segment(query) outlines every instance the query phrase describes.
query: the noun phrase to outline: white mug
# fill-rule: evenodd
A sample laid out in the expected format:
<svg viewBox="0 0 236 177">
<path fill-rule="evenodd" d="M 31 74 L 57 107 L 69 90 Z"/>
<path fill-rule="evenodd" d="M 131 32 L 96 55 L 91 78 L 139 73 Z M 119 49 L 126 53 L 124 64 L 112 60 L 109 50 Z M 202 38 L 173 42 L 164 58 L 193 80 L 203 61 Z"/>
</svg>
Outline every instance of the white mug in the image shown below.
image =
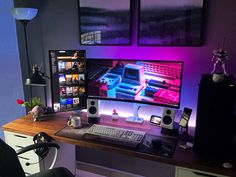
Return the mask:
<svg viewBox="0 0 236 177">
<path fill-rule="evenodd" d="M 69 126 L 73 128 L 78 128 L 82 127 L 81 118 L 77 116 L 71 116 L 68 121 L 67 124 Z"/>
</svg>

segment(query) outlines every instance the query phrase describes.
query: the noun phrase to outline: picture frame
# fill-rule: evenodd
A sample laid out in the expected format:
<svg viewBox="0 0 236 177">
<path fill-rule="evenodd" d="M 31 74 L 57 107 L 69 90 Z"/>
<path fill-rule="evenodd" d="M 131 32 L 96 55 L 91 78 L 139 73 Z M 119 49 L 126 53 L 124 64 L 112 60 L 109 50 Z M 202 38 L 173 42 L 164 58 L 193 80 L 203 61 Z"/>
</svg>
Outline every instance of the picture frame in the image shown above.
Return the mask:
<svg viewBox="0 0 236 177">
<path fill-rule="evenodd" d="M 204 0 L 169 0 L 165 1 L 161 0 L 140 0 L 139 7 L 138 30 L 138 45 L 145 46 L 151 45 L 164 46 L 200 46 L 202 42 L 202 28 L 203 12 L 203 8 Z"/>
<path fill-rule="evenodd" d="M 80 44 L 83 45 L 131 45 L 131 0 L 108 1 L 106 0 L 79 0 L 79 28 Z"/>
</svg>

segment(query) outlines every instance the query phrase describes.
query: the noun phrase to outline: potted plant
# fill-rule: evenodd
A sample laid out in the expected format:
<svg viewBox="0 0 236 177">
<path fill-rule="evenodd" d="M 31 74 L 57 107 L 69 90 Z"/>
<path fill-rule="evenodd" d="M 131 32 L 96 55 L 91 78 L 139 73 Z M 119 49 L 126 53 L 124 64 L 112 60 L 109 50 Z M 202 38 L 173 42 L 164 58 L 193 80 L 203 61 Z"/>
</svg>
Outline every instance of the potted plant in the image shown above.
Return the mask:
<svg viewBox="0 0 236 177">
<path fill-rule="evenodd" d="M 34 121 L 37 121 L 41 115 L 42 116 L 44 114 L 44 110 L 42 106 L 42 104 L 40 98 L 34 97 L 28 101 L 24 101 L 21 99 L 17 99 L 17 104 L 21 105 L 22 107 L 26 107 L 29 111 L 30 109 L 29 113 L 32 114 L 32 115 L 34 119 Z"/>
</svg>

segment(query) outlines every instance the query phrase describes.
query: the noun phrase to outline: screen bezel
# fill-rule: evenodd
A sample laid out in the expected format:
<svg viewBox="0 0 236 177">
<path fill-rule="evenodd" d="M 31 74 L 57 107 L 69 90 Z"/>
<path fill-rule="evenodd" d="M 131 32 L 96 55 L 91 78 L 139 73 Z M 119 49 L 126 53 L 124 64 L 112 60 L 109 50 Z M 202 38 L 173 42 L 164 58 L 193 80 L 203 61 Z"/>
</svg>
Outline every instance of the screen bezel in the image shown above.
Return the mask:
<svg viewBox="0 0 236 177">
<path fill-rule="evenodd" d="M 113 101 L 128 102 L 133 103 L 144 104 L 158 106 L 173 108 L 178 109 L 180 108 L 181 100 L 182 84 L 183 76 L 183 72 L 184 62 L 179 60 L 154 60 L 136 59 L 115 59 L 97 58 L 86 58 L 86 78 L 87 83 L 86 81 L 87 98 L 91 99 L 108 100 Z M 137 61 L 154 62 L 158 62 L 175 63 L 179 63 L 183 66 L 181 68 L 180 85 L 179 98 L 178 105 L 170 105 L 159 103 L 152 102 L 148 102 L 137 100 L 130 100 L 126 99 L 112 98 L 97 96 L 92 96 L 88 94 L 88 77 L 87 79 L 88 73 L 89 61 L 87 60 L 105 60 L 109 61 L 113 60 L 118 61 Z"/>
</svg>

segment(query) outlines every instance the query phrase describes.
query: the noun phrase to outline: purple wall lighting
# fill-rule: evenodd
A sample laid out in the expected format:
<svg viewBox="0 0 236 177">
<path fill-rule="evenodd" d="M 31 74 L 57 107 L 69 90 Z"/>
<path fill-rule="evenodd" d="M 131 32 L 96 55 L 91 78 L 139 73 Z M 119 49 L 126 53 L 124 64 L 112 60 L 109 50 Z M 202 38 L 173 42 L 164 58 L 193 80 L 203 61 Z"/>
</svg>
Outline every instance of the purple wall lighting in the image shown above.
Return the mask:
<svg viewBox="0 0 236 177">
<path fill-rule="evenodd" d="M 200 47 L 199 48 L 181 47 L 141 47 L 137 46 L 123 47 L 118 46 L 116 47 L 100 47 L 86 48 L 87 54 L 87 58 L 99 58 L 126 59 L 158 60 L 184 61 L 183 68 L 182 87 L 180 103 L 180 109 L 181 111 L 184 107 L 188 107 L 193 109 L 189 124 L 191 126 L 195 126 L 196 109 L 197 105 L 198 85 L 202 73 L 209 73 L 211 66 L 210 56 L 212 55 L 210 51 L 208 56 L 203 52 L 204 48 Z M 102 101 L 102 112 L 109 114 L 115 107 L 124 116 L 132 114 L 132 104 L 128 103 L 118 102 L 117 101 L 112 104 L 106 101 Z M 144 108 L 140 109 L 140 113 L 145 119 L 149 120 L 151 111 L 153 114 L 162 115 L 162 107 L 150 106 L 144 106 Z M 206 56 L 210 59 L 205 60 Z"/>
</svg>

